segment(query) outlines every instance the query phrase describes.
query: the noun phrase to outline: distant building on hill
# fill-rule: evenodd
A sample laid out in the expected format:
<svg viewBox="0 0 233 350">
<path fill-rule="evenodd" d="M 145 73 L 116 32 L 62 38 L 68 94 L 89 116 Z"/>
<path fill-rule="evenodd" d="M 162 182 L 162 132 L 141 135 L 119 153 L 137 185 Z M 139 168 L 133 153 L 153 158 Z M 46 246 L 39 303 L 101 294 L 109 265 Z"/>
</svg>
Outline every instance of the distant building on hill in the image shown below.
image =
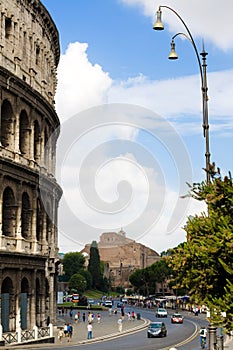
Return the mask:
<svg viewBox="0 0 233 350">
<path fill-rule="evenodd" d="M 144 245 L 126 237 L 126 233 L 121 229 L 119 233 L 113 232 L 106 232 L 100 235 L 100 240 L 98 243 L 98 247 L 101 261 L 105 262 L 107 267 L 105 271 L 105 276 L 111 279 L 112 287 L 123 286 L 125 289 L 130 287 L 129 277 L 131 273 L 137 269 L 145 268 L 151 265 L 155 262 L 160 260 L 160 255 L 155 251 L 149 248 Z M 87 253 L 86 259 L 88 264 L 91 243 L 85 246 L 81 253 Z"/>
</svg>

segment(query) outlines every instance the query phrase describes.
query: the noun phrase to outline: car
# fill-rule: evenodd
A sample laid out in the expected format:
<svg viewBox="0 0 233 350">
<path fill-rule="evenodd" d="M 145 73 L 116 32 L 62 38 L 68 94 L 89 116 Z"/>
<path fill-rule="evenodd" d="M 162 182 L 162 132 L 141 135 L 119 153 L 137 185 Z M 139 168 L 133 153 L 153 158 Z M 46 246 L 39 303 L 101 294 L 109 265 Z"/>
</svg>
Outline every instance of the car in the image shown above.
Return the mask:
<svg viewBox="0 0 233 350">
<path fill-rule="evenodd" d="M 171 317 L 171 323 L 173 323 L 182 324 L 184 319 L 184 317 L 179 313 L 174 313 Z"/>
<path fill-rule="evenodd" d="M 158 308 L 155 313 L 156 317 L 167 317 L 167 313 L 168 314 L 166 309 L 164 308 Z"/>
<path fill-rule="evenodd" d="M 112 308 L 113 304 L 114 303 L 110 300 L 105 300 L 104 305 L 106 307 Z"/>
<path fill-rule="evenodd" d="M 147 332 L 147 336 L 148 338 L 155 337 L 166 337 L 167 335 L 167 330 L 164 322 L 151 322 L 149 326 L 148 327 Z"/>
<path fill-rule="evenodd" d="M 95 300 L 93 299 L 88 299 L 87 302 L 89 305 L 93 305 L 95 302 Z"/>
</svg>

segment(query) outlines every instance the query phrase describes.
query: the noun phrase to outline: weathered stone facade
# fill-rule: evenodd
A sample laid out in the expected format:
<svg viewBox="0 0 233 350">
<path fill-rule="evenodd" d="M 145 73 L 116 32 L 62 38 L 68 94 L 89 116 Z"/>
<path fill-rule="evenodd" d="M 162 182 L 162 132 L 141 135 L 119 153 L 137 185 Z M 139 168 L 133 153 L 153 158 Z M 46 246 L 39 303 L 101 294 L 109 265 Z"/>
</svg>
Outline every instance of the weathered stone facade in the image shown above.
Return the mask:
<svg viewBox="0 0 233 350">
<path fill-rule="evenodd" d="M 98 248 L 101 261 L 104 261 L 108 267 L 105 272 L 106 277 L 110 278 L 113 287 L 122 286 L 128 288 L 130 284 L 129 279 L 130 274 L 135 270 L 145 268 L 149 266 L 155 262 L 160 260 L 160 257 L 158 253 L 142 244 L 138 243 L 131 239 L 127 238 L 125 233 L 122 229 L 119 233 L 114 232 L 110 232 L 104 233 L 100 236 L 100 240 L 98 243 Z M 87 244 L 81 252 L 83 253 L 87 253 L 87 260 L 89 259 L 90 249 L 90 244 Z"/>
<path fill-rule="evenodd" d="M 0 307 L 3 332 L 31 328 L 36 325 L 43 326 L 49 321 L 54 323 L 56 306 L 56 282 L 58 257 L 57 234 L 57 212 L 59 202 L 62 192 L 55 179 L 56 140 L 59 134 L 59 120 L 54 108 L 54 97 L 57 83 L 56 70 L 59 60 L 60 53 L 58 32 L 48 12 L 39 0 L 0 0 L 0 102 L 1 106 L 0 123 L 0 278 L 1 296 Z M 56 136 L 50 139 L 51 134 Z"/>
</svg>

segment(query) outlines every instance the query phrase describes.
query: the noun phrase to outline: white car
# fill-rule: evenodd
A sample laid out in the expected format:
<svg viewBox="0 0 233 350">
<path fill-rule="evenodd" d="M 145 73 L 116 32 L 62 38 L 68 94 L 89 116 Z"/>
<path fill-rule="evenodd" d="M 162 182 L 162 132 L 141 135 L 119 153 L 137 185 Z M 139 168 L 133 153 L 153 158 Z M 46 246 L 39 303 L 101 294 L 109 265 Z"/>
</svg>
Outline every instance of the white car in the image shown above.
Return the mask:
<svg viewBox="0 0 233 350">
<path fill-rule="evenodd" d="M 156 311 L 155 315 L 157 316 L 155 317 L 167 317 L 168 314 L 166 309 L 162 308 L 158 308 Z"/>
</svg>

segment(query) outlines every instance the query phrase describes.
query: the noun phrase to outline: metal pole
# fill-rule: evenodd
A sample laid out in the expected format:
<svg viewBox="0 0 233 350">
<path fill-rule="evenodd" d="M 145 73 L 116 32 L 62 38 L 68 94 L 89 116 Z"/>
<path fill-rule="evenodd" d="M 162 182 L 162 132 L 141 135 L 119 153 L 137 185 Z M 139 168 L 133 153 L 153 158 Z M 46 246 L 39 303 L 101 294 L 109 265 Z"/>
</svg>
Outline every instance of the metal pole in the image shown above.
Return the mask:
<svg viewBox="0 0 233 350">
<path fill-rule="evenodd" d="M 209 139 L 209 132 L 208 111 L 208 96 L 207 91 L 208 93 L 207 81 L 206 66 L 207 68 L 206 60 L 206 56 L 208 55 L 207 51 L 206 53 L 203 46 L 203 50 L 200 54 L 202 57 L 202 74 L 203 78 L 202 85 L 202 89 L 203 109 L 203 128 L 204 136 L 206 140 L 206 149 L 205 153 L 206 161 L 206 174 L 207 184 L 211 183 L 210 182 L 210 160 Z"/>
<path fill-rule="evenodd" d="M 208 350 L 216 350 L 217 339 L 216 335 L 216 331 L 217 327 L 216 327 L 211 324 L 209 324 L 208 329 L 208 336 L 209 334 L 208 340 L 209 338 L 208 345 Z"/>
</svg>

